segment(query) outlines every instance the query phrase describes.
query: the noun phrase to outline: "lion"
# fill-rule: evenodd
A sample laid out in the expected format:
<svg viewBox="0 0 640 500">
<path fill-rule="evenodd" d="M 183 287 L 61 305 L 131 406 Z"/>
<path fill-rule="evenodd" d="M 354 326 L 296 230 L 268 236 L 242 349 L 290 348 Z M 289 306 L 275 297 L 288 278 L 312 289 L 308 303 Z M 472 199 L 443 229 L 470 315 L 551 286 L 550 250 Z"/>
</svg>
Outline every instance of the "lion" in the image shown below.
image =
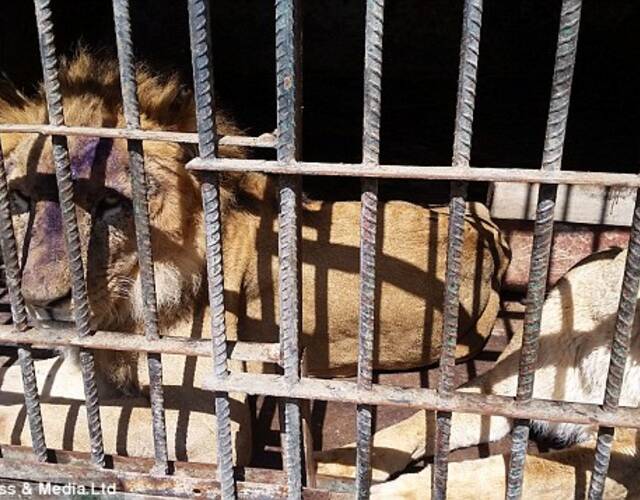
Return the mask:
<svg viewBox="0 0 640 500">
<path fill-rule="evenodd" d="M 627 251 L 612 249 L 588 256 L 562 277 L 550 291 L 543 306 L 539 350 L 533 396 L 537 399 L 550 399 L 582 403 L 603 404 L 610 350 Z M 532 433 L 536 438 L 552 445 L 557 450 L 527 457 L 523 498 L 549 499 L 585 497 L 593 467 L 596 427 L 576 424 L 532 421 Z M 406 468 L 410 462 L 433 453 L 433 442 L 426 413 L 422 411 L 403 421 L 374 434 L 373 477 L 381 482 Z M 449 464 L 448 494 L 450 498 L 462 498 L 504 499 L 509 458 L 497 455 L 491 457 Z M 637 479 L 640 468 L 640 437 L 635 429 L 616 429 L 608 478 L 605 484 L 605 498 L 634 498 L 640 494 L 640 484 Z M 513 397 L 516 393 L 522 334 L 522 330 L 514 336 L 494 367 L 461 387 L 462 392 L 487 393 Z M 504 417 L 453 413 L 450 446 L 454 449 L 495 441 L 507 436 L 512 427 L 512 421 Z M 418 499 L 430 497 L 431 469 L 429 465 L 420 472 L 400 475 L 397 479 L 375 486 L 372 491 L 374 498 Z M 630 353 L 625 369 L 620 406 L 637 408 L 640 403 L 640 345 L 637 323 L 633 330 Z M 352 476 L 355 471 L 355 444 L 322 453 L 318 458 L 320 473 L 336 476 Z"/>
<path fill-rule="evenodd" d="M 447 242 L 448 209 L 428 208 L 398 201 L 385 204 L 380 210 L 375 369 L 396 370 L 436 363 L 441 352 L 442 308 Z M 68 137 L 92 329 L 143 334 L 143 308 L 135 239 L 126 141 L 101 138 Z M 144 142 L 158 315 L 162 335 L 195 338 L 210 338 L 210 321 L 206 287 L 205 234 L 199 179 L 184 167 L 196 152 L 186 144 Z M 309 376 L 353 376 L 357 365 L 360 203 L 305 201 L 302 218 L 302 343 L 308 355 Z M 241 341 L 278 342 L 277 182 L 259 173 L 221 174 L 220 183 L 227 338 Z M 6 133 L 0 137 L 5 152 L 15 232 L 22 261 L 22 290 L 33 320 L 44 326 L 72 321 L 71 285 L 56 187 L 50 139 L 42 135 Z M 508 246 L 483 205 L 469 202 L 465 213 L 463 258 L 460 291 L 460 327 L 456 358 L 470 357 L 483 347 L 499 309 L 499 287 L 510 257 Z M 101 397 L 101 411 L 106 452 L 149 457 L 153 452 L 145 355 L 96 350 L 95 357 Z M 170 459 L 215 462 L 215 425 L 211 393 L 202 389 L 202 380 L 212 371 L 211 358 L 162 355 Z M 124 127 L 117 63 L 82 51 L 61 63 L 60 79 L 66 124 L 75 126 Z M 36 362 L 48 447 L 89 450 L 77 353 L 67 348 L 62 356 Z M 176 76 L 157 76 L 140 65 L 136 73 L 143 129 L 195 131 L 195 114 L 192 94 Z M 23 419 L 19 370 L 14 365 L 2 373 L 0 400 L 0 442 L 28 443 L 28 432 Z M 29 99 L 15 92 L 0 100 L 0 123 L 46 123 L 43 93 Z M 251 420 L 246 395 L 232 394 L 232 413 L 235 461 L 243 466 L 251 457 Z M 218 112 L 217 125 L 221 135 L 239 134 L 230 116 Z M 264 371 L 274 368 L 263 364 L 233 362 L 230 369 Z M 220 155 L 243 158 L 243 150 L 221 147 Z"/>
</svg>

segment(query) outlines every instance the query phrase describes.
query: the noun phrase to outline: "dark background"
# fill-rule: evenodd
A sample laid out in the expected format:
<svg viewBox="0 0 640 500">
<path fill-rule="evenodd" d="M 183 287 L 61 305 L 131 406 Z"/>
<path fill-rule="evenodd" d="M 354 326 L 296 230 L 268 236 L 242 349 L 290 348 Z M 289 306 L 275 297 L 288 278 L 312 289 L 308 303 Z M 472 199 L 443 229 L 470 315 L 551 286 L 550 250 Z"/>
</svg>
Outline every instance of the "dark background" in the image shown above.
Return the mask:
<svg viewBox="0 0 640 500">
<path fill-rule="evenodd" d="M 513 166 L 536 169 L 540 166 L 561 0 L 494 0 L 485 2 L 472 164 L 479 166 Z M 381 160 L 388 164 L 450 165 L 462 10 L 462 0 L 387 0 L 384 63 L 382 143 Z M 640 61 L 639 8 L 633 0 L 585 0 L 563 169 L 634 172 L 638 171 L 638 65 Z M 364 0 L 306 0 L 304 20 L 304 156 L 306 160 L 360 162 L 362 123 L 362 80 L 364 41 Z M 212 11 L 216 89 L 225 106 L 231 110 L 248 134 L 256 135 L 275 129 L 274 3 L 262 0 L 212 0 Z M 190 64 L 186 0 L 132 0 L 136 56 L 161 71 L 177 71 L 190 80 Z M 0 68 L 21 88 L 30 93 L 41 76 L 32 1 L 3 2 L 0 29 Z M 68 54 L 80 40 L 89 47 L 116 51 L 110 0 L 56 0 L 54 6 L 58 51 Z M 425 202 L 443 202 L 447 194 L 446 184 L 404 181 L 385 183 L 383 196 Z M 307 179 L 304 186 L 311 195 L 334 198 L 354 198 L 359 192 L 357 179 Z M 471 195 L 481 199 L 487 186 L 475 185 Z"/>
</svg>

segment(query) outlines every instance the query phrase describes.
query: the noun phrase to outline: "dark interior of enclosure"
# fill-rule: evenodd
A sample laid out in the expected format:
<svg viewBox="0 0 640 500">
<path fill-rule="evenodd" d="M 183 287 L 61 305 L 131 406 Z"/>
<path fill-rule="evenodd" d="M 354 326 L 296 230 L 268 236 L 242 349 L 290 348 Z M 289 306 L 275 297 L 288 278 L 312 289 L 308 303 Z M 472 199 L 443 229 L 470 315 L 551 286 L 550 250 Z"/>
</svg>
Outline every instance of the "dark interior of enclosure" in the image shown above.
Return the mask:
<svg viewBox="0 0 640 500">
<path fill-rule="evenodd" d="M 561 1 L 500 0 L 485 3 L 472 159 L 474 166 L 513 166 L 536 169 L 540 166 Z M 387 2 L 383 84 L 382 163 L 449 166 L 451 159 L 462 8 L 462 0 L 400 0 Z M 585 0 L 563 169 L 634 172 L 638 170 L 638 71 L 636 67 L 640 54 L 637 30 L 639 9 L 636 1 L 622 0 L 607 3 Z M 365 0 L 314 0 L 304 4 L 304 160 L 358 162 L 361 156 L 362 84 Z M 221 100 L 248 134 L 257 135 L 275 129 L 274 3 L 249 0 L 212 0 L 212 11 L 216 88 Z M 156 69 L 179 71 L 187 81 L 191 78 L 186 0 L 136 0 L 132 5 L 137 57 Z M 0 68 L 21 88 L 30 93 L 41 76 L 33 4 L 25 1 L 3 3 L 0 33 Z M 112 54 L 116 49 L 110 0 L 53 1 L 58 48 L 68 54 L 79 43 Z M 449 193 L 446 184 L 412 181 L 385 181 L 382 196 L 431 203 L 445 202 Z M 356 179 L 306 178 L 304 187 L 311 196 L 327 198 L 357 198 L 360 186 Z M 471 197 L 483 199 L 487 186 L 474 184 Z"/>
</svg>

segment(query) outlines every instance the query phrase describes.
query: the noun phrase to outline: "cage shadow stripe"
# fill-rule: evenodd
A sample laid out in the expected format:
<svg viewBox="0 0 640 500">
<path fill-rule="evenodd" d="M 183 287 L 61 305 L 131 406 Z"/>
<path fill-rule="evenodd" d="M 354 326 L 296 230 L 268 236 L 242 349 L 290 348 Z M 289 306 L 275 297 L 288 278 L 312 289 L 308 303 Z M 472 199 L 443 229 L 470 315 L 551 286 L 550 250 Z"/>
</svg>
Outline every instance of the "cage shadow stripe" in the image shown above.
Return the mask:
<svg viewBox="0 0 640 500">
<path fill-rule="evenodd" d="M 140 140 L 130 139 L 128 143 L 129 163 L 131 175 L 135 230 L 142 289 L 144 332 L 148 339 L 155 340 L 159 338 L 157 303 L 148 206 L 148 191 L 145 173 L 143 145 Z M 132 35 L 129 0 L 113 0 L 114 19 L 120 74 L 120 79 L 125 119 L 128 130 L 141 128 Z M 167 440 L 162 382 L 162 369 L 161 354 L 152 353 L 147 356 L 149 379 L 149 394 L 151 402 L 153 437 L 156 463 L 155 471 L 165 474 L 169 472 Z"/>
<path fill-rule="evenodd" d="M 206 244 L 207 277 L 211 322 L 211 344 L 213 352 L 213 375 L 216 380 L 223 380 L 228 377 L 224 293 L 223 261 L 221 240 L 222 236 L 220 213 L 220 195 L 218 174 L 211 174 L 204 177 L 201 186 L 205 225 Z M 189 0 L 188 6 L 190 41 L 193 71 L 196 112 L 200 157 L 215 160 L 217 152 L 217 140 L 215 120 L 213 70 L 211 42 L 209 2 L 205 0 Z M 237 493 L 233 466 L 230 403 L 228 394 L 219 392 L 215 396 L 215 405 L 217 429 L 217 446 L 218 476 L 220 483 L 220 495 L 223 500 L 236 498 Z"/>
<path fill-rule="evenodd" d="M 454 380 L 455 354 L 458 332 L 460 279 L 462 250 L 464 242 L 464 217 L 466 208 L 467 182 L 454 182 L 451 183 L 451 194 L 449 206 L 448 241 L 445 276 L 444 315 L 440 361 L 440 377 L 438 383 L 438 392 L 443 397 L 449 397 L 454 389 Z M 470 163 L 477 78 L 480 48 L 480 39 L 482 23 L 482 0 L 465 0 L 463 14 L 459 61 L 459 70 L 454 131 L 452 167 L 456 168 L 468 169 Z M 431 486 L 433 499 L 446 499 L 448 468 L 448 458 L 452 416 L 450 412 L 438 412 L 436 416 L 436 441 Z"/>
<path fill-rule="evenodd" d="M 60 206 L 63 218 L 64 232 L 72 280 L 73 311 L 79 336 L 90 336 L 90 314 L 85 277 L 81 255 L 81 246 L 73 196 L 73 189 L 67 140 L 66 136 L 52 136 L 53 153 Z M 34 0 L 44 85 L 49 123 L 55 126 L 64 126 L 63 107 L 53 29 L 53 16 L 50 0 Z M 98 392 L 93 354 L 85 350 L 80 350 L 80 358 L 92 458 L 95 464 L 104 467 L 105 459 L 99 408 Z"/>
<path fill-rule="evenodd" d="M 301 177 L 296 176 L 281 176 L 279 180 L 278 253 L 279 259 L 280 338 L 285 381 L 292 386 L 300 380 L 300 354 L 299 349 L 301 322 L 300 297 L 301 293 L 300 224 Z M 292 165 L 300 158 L 302 137 L 301 94 L 301 3 L 297 0 L 275 0 L 276 83 L 277 89 L 277 127 L 278 131 L 277 154 L 278 163 Z M 292 399 L 284 399 L 285 443 L 281 443 L 289 498 L 302 498 L 302 438 L 300 402 Z"/>
<path fill-rule="evenodd" d="M 17 247 L 11 214 L 7 176 L 2 149 L 0 144 L 0 240 L 5 271 L 6 283 L 9 295 L 13 324 L 10 328 L 14 337 L 20 338 L 20 334 L 28 328 L 25 304 L 21 289 L 21 274 L 18 259 Z M 25 405 L 30 431 L 33 451 L 38 460 L 42 462 L 47 461 L 47 451 L 34 363 L 30 346 L 19 344 L 18 349 L 18 358 L 20 365 L 24 394 Z"/>
<path fill-rule="evenodd" d="M 542 312 L 544 303 L 553 235 L 554 217 L 557 185 L 541 185 L 538 196 L 528 282 L 522 346 L 518 378 L 516 399 L 526 401 L 532 398 L 539 343 Z M 556 51 L 541 170 L 541 172 L 560 171 L 570 104 L 571 90 L 576 58 L 582 0 L 563 0 L 561 8 Z M 519 419 L 514 422 L 509 467 L 506 499 L 516 500 L 521 498 L 530 425 L 530 419 Z"/>
</svg>

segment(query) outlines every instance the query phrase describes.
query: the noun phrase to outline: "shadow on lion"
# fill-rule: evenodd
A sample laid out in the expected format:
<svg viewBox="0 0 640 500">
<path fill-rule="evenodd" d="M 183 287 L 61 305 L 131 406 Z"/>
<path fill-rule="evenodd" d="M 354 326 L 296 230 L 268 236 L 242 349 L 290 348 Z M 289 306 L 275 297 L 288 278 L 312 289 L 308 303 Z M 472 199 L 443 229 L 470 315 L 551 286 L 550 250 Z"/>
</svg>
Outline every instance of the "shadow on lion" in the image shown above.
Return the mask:
<svg viewBox="0 0 640 500">
<path fill-rule="evenodd" d="M 447 207 L 428 208 L 393 200 L 379 209 L 374 369 L 401 370 L 431 365 L 439 359 L 448 217 Z M 136 251 L 126 141 L 69 136 L 68 143 L 93 329 L 143 333 L 141 286 Z M 195 153 L 190 146 L 148 141 L 144 145 L 159 321 L 162 335 L 196 338 L 210 338 L 210 317 L 207 303 L 204 225 L 198 179 L 183 167 Z M 353 376 L 357 365 L 360 202 L 325 202 L 304 200 L 302 218 L 302 342 L 308 353 L 308 369 L 311 376 Z M 71 281 L 58 202 L 50 139 L 39 134 L 1 134 L 10 191 L 13 222 L 22 263 L 22 289 L 32 320 L 42 326 L 68 326 L 73 319 Z M 277 188 L 274 179 L 255 173 L 224 174 L 220 178 L 227 334 L 230 340 L 278 342 Z M 508 246 L 483 205 L 468 202 L 465 216 L 459 336 L 456 358 L 463 359 L 477 353 L 485 343 L 498 313 L 500 284 L 510 257 Z M 94 351 L 101 395 L 101 414 L 106 452 L 125 455 L 153 456 L 145 355 L 124 352 Z M 215 462 L 215 421 L 211 393 L 201 389 L 203 379 L 212 372 L 211 359 L 164 354 L 162 360 L 170 459 Z M 50 448 L 90 450 L 77 350 L 66 347 L 57 357 L 35 361 L 47 443 Z M 72 58 L 62 62 L 60 77 L 67 125 L 124 128 L 117 64 L 81 50 Z M 174 75 L 156 76 L 140 65 L 137 75 L 143 129 L 195 131 L 195 113 L 191 94 Z M 0 371 L 0 443 L 29 444 L 19 369 L 15 365 Z M 0 95 L 0 123 L 47 123 L 43 93 L 27 98 L 5 84 Z M 251 419 L 246 395 L 231 394 L 235 463 L 246 465 L 251 457 Z M 274 366 L 231 360 L 230 369 L 255 372 L 274 371 Z M 232 120 L 220 111 L 217 124 L 221 135 L 238 135 Z M 221 147 L 221 156 L 246 157 L 239 148 Z"/>
</svg>

